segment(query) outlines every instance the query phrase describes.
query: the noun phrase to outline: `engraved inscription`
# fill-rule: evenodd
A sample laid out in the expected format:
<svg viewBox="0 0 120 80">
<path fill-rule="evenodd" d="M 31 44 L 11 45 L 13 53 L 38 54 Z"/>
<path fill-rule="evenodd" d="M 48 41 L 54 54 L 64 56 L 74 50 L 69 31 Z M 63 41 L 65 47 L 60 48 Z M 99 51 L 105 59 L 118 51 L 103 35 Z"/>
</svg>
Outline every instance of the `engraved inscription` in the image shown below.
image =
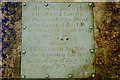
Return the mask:
<svg viewBox="0 0 120 80">
<path fill-rule="evenodd" d="M 22 26 L 27 26 L 25 27 L 27 28 L 22 30 L 22 49 L 26 49 L 26 54 L 21 54 L 21 74 L 26 75 L 26 78 L 45 78 L 45 74 L 49 74 L 49 78 L 68 78 L 67 74 L 73 74 L 74 79 L 75 78 L 84 77 L 89 77 L 93 72 L 94 74 L 94 67 L 92 64 L 94 60 L 94 54 L 90 54 L 90 49 L 93 49 L 94 47 L 93 31 L 88 27 L 93 26 L 93 22 L 92 11 L 88 5 L 88 3 L 71 3 L 70 7 L 67 6 L 67 3 L 49 3 L 48 6 L 45 6 L 44 3 L 27 3 L 25 4 L 27 5 L 22 7 Z"/>
</svg>

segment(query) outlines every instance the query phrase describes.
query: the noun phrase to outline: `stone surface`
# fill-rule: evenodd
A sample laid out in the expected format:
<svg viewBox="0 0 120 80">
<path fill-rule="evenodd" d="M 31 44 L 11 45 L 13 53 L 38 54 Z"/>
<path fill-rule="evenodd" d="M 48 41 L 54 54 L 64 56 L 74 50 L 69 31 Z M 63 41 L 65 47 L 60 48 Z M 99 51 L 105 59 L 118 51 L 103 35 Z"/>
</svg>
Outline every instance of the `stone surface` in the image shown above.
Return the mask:
<svg viewBox="0 0 120 80">
<path fill-rule="evenodd" d="M 25 50 L 26 52 L 25 54 L 21 54 L 21 75 L 25 75 L 26 78 L 45 78 L 47 73 L 49 76 L 49 78 L 66 78 L 70 77 L 67 75 L 72 74 L 74 79 L 75 78 L 83 77 L 87 77 L 91 76 L 95 71 L 95 67 L 92 64 L 94 60 L 94 53 L 90 53 L 90 49 L 94 49 L 94 36 L 93 29 L 88 28 L 93 25 L 93 12 L 91 7 L 89 7 L 89 3 L 69 3 L 72 5 L 68 6 L 68 3 L 48 3 L 48 7 L 47 5 L 46 7 L 44 3 L 32 3 L 26 2 L 26 6 L 22 6 L 22 27 L 26 26 L 26 28 L 23 28 L 22 33 L 22 50 Z"/>
<path fill-rule="evenodd" d="M 120 0 L 2 0 L 0 1 L 7 2 L 45 2 L 43 1 L 50 2 L 119 2 Z"/>
</svg>

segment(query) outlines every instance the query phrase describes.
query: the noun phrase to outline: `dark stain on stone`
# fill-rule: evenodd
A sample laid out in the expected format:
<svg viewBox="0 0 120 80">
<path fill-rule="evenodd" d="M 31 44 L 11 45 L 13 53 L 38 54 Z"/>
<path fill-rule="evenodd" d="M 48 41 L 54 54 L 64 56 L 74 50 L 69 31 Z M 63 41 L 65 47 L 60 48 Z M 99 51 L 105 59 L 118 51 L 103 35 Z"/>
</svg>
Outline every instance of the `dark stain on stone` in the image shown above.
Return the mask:
<svg viewBox="0 0 120 80">
<path fill-rule="evenodd" d="M 66 40 L 69 40 L 69 38 L 66 38 Z"/>
<path fill-rule="evenodd" d="M 63 41 L 63 39 L 60 40 Z"/>
</svg>

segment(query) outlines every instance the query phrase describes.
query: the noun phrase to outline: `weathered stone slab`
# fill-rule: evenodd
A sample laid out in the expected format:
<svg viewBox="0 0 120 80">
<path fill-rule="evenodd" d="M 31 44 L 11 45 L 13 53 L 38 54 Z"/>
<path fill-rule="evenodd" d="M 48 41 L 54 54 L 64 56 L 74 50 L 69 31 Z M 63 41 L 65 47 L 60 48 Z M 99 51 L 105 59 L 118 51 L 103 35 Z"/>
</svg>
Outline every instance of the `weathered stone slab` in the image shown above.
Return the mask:
<svg viewBox="0 0 120 80">
<path fill-rule="evenodd" d="M 93 29 L 90 29 L 90 27 L 93 27 L 93 13 L 92 9 L 89 5 L 89 3 L 50 3 L 46 3 L 40 2 L 42 3 L 35 3 L 27 2 L 24 4 L 23 2 L 22 11 L 22 26 L 23 30 L 22 31 L 22 47 L 23 53 L 21 53 L 21 77 L 23 74 L 27 78 L 45 78 L 47 73 L 49 76 L 49 78 L 68 78 L 68 75 L 71 74 L 73 75 L 73 78 L 88 77 L 94 73 L 95 72 L 95 68 L 92 64 L 94 60 L 94 53 L 89 52 L 91 51 L 89 50 L 94 49 L 94 44 Z M 24 51 L 25 49 L 26 53 Z"/>
</svg>

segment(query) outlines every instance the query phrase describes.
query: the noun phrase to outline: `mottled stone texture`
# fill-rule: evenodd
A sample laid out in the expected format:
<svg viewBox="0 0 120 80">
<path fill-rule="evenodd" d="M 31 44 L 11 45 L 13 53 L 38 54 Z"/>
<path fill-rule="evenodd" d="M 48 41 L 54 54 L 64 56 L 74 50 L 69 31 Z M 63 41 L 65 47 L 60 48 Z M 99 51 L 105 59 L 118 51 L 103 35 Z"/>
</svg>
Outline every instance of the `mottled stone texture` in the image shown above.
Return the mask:
<svg viewBox="0 0 120 80">
<path fill-rule="evenodd" d="M 19 79 L 20 73 L 20 58 L 21 42 L 21 3 L 9 2 L 2 2 L 2 66 L 3 64 L 2 69 L 2 77 L 5 78 L 9 78 L 18 77 Z"/>
<path fill-rule="evenodd" d="M 119 78 L 120 76 L 120 68 L 119 70 L 120 62 L 120 23 L 120 7 L 118 2 L 114 3 L 97 3 L 99 2 L 93 4 L 95 4 L 94 11 L 94 13 L 95 37 L 96 58 L 96 60 L 94 63 L 95 66 L 96 64 L 96 73 L 95 78 L 90 77 L 89 79 L 94 80 L 92 79 L 111 78 Z M 3 59 L 2 57 L 3 67 L 2 71 L 3 73 L 3 78 L 11 78 L 15 77 L 19 78 L 20 76 L 20 59 L 21 41 L 21 3 L 17 3 L 11 2 L 13 3 L 9 3 L 5 2 L 7 3 L 2 3 L 2 15 L 3 13 L 2 24 L 2 45 L 2 52 Z"/>
<path fill-rule="evenodd" d="M 101 75 L 101 78 L 118 78 L 120 74 L 120 68 L 119 70 L 120 62 L 120 44 L 119 46 L 120 42 L 120 8 L 119 3 L 95 3 L 94 14 L 95 12 L 94 16 L 95 30 L 95 42 L 96 46 L 95 44 L 96 52 L 96 60 L 95 64 L 96 66 L 96 77 L 100 77 Z"/>
</svg>

